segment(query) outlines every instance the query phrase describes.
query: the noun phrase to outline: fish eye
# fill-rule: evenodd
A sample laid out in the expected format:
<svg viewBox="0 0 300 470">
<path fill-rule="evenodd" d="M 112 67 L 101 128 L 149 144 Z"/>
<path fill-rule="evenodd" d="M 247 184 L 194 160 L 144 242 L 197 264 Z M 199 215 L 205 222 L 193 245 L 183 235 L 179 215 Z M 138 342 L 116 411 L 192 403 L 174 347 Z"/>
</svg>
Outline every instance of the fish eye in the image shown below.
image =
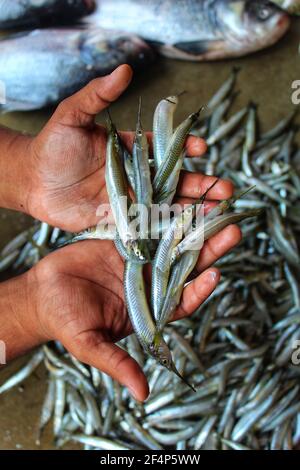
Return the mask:
<svg viewBox="0 0 300 470">
<path fill-rule="evenodd" d="M 162 359 L 161 363 L 162 363 L 163 366 L 167 366 L 168 364 L 168 360 L 166 359 Z"/>
<path fill-rule="evenodd" d="M 261 5 L 261 6 L 258 7 L 257 11 L 257 15 L 260 20 L 264 21 L 268 19 L 272 15 L 273 11 L 270 7 Z"/>
</svg>

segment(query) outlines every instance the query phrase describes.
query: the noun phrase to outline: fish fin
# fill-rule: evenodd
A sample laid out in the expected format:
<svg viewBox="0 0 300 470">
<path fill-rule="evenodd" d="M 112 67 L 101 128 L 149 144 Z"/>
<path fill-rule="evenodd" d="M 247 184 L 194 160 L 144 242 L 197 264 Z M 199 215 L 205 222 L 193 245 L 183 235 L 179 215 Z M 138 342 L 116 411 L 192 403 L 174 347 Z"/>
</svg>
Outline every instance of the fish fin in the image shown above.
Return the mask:
<svg viewBox="0 0 300 470">
<path fill-rule="evenodd" d="M 174 48 L 189 54 L 196 55 L 204 55 L 208 53 L 214 52 L 218 52 L 224 49 L 224 41 L 220 40 L 203 40 L 201 41 L 181 42 L 174 44 Z"/>
<path fill-rule="evenodd" d="M 225 57 L 229 55 L 227 50 L 226 43 L 222 39 L 218 40 L 209 40 L 185 42 L 173 44 L 167 44 L 157 41 L 147 41 L 159 54 L 166 57 L 175 59 L 199 61 L 223 59 Z"/>
</svg>

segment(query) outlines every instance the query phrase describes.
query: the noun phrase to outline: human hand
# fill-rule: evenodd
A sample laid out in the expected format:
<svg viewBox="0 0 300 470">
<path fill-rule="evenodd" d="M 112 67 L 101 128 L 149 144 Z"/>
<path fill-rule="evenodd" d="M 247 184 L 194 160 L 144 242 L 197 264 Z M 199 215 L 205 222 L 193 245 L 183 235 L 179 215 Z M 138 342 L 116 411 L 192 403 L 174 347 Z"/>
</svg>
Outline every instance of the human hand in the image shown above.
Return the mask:
<svg viewBox="0 0 300 470">
<path fill-rule="evenodd" d="M 66 248 L 47 257 L 28 273 L 28 298 L 36 298 L 25 311 L 33 310 L 33 321 L 29 322 L 27 314 L 23 329 L 30 331 L 32 345 L 52 339 L 58 339 L 79 359 L 101 369 L 128 387 L 139 400 L 145 399 L 148 393 L 147 381 L 136 362 L 113 343 L 132 332 L 123 299 L 123 263 L 111 242 L 90 241 Z M 34 197 L 29 202 L 30 213 L 38 218 L 71 231 L 78 231 L 97 223 L 96 210 L 99 204 L 108 202 L 105 184 L 105 161 L 106 133 L 104 128 L 94 124 L 95 115 L 123 92 L 131 78 L 131 70 L 127 65 L 116 70 L 111 76 L 93 81 L 85 88 L 61 104 L 41 133 L 29 143 L 29 147 L 36 171 L 37 177 L 32 193 Z M 206 244 L 198 264 L 199 277 L 186 288 L 177 312 L 177 318 L 188 315 L 194 311 L 216 286 L 219 275 L 216 269 L 203 272 L 207 267 L 239 241 L 240 233 L 238 227 L 229 227 Z M 177 189 L 181 202 L 200 197 L 216 178 L 183 172 Z M 208 194 L 208 206 L 212 201 L 230 197 L 234 188 L 229 181 L 220 180 Z M 204 153 L 206 146 L 203 140 L 191 137 L 187 141 L 188 154 L 192 156 Z M 133 133 L 121 134 L 128 147 L 133 143 Z M 20 350 L 26 350 L 26 344 Z"/>
<path fill-rule="evenodd" d="M 77 232 L 95 225 L 99 222 L 96 215 L 98 206 L 108 202 L 108 197 L 106 192 L 105 175 L 106 131 L 104 127 L 95 124 L 95 116 L 107 107 L 121 95 L 130 83 L 132 76 L 132 70 L 127 64 L 116 69 L 111 75 L 93 80 L 84 88 L 60 104 L 49 121 L 38 135 L 32 139 L 29 148 L 31 165 L 34 169 L 35 179 L 31 183 L 31 192 L 27 203 L 29 212 L 33 217 L 72 232 Z M 187 151 L 190 156 L 200 155 L 204 153 L 206 149 L 205 141 L 191 136 L 187 141 Z M 189 177 L 187 184 L 192 187 L 189 191 L 193 196 L 197 197 L 199 190 L 199 179 L 195 183 L 195 177 Z M 128 132 L 120 133 L 126 145 L 130 148 L 135 134 Z"/>
<path fill-rule="evenodd" d="M 43 338 L 43 342 L 51 340 L 58 340 L 78 359 L 95 367 L 108 374 L 128 388 L 135 398 L 141 401 L 146 399 L 149 392 L 146 378 L 137 362 L 115 343 L 133 332 L 124 301 L 123 288 L 124 263 L 115 248 L 113 242 L 91 240 L 69 246 L 46 257 L 27 273 L 29 277 L 28 286 L 35 286 L 34 293 L 30 293 L 33 300 L 31 306 L 37 337 Z M 211 293 L 219 282 L 219 271 L 214 268 L 207 268 L 240 240 L 240 229 L 235 226 L 229 226 L 221 233 L 212 238 L 202 249 L 197 268 L 199 275 L 184 290 L 181 302 L 173 320 L 191 315 Z M 28 315 L 25 320 L 28 328 Z"/>
</svg>

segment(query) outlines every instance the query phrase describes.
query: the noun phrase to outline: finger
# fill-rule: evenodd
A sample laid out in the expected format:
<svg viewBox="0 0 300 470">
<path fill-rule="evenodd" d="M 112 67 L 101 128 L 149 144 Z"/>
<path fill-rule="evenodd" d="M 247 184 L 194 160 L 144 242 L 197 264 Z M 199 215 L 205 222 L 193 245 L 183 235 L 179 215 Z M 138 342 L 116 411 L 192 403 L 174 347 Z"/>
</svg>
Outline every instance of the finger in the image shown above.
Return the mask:
<svg viewBox="0 0 300 470">
<path fill-rule="evenodd" d="M 207 298 L 213 291 L 217 285 L 219 281 L 220 277 L 220 273 L 218 269 L 214 268 L 206 271 L 201 274 L 197 278 L 187 285 L 183 291 L 181 302 L 174 316 L 174 321 L 184 317 L 191 315 Z"/>
<path fill-rule="evenodd" d="M 203 174 L 197 173 L 191 173 L 187 171 L 181 171 L 180 179 L 177 190 L 177 196 L 192 198 L 196 199 L 202 196 L 205 192 L 215 181 L 217 177 L 211 176 L 207 176 Z M 211 190 L 207 193 L 207 199 L 211 199 L 220 200 L 229 198 L 233 195 L 234 189 L 233 183 L 228 180 L 220 179 Z"/>
<path fill-rule="evenodd" d="M 183 208 L 185 207 L 183 206 L 188 206 L 195 203 L 196 201 L 196 199 L 186 198 L 175 198 L 172 204 L 171 209 L 174 204 L 178 204 Z M 205 200 L 203 204 L 204 213 L 205 215 L 209 213 L 213 208 L 217 206 L 217 202 L 215 201 L 211 201 Z"/>
<path fill-rule="evenodd" d="M 240 228 L 236 225 L 230 225 L 224 229 L 206 242 L 205 243 L 200 255 L 196 268 L 198 272 L 201 272 L 209 266 L 216 262 L 220 258 L 237 245 L 241 241 L 242 235 Z"/>
<path fill-rule="evenodd" d="M 186 146 L 187 156 L 195 157 L 204 155 L 206 153 L 207 149 L 207 145 L 204 139 L 194 136 L 189 136 L 186 142 Z"/>
<path fill-rule="evenodd" d="M 131 81 L 133 73 L 131 67 L 126 64 L 120 66 L 114 70 L 111 74 L 104 77 L 94 79 L 87 85 L 69 98 L 65 99 L 58 107 L 53 117 L 61 123 L 65 125 L 84 127 L 91 125 L 94 121 L 95 115 L 105 109 L 123 93 Z"/>
<path fill-rule="evenodd" d="M 192 157 L 201 156 L 205 154 L 207 150 L 207 145 L 204 139 L 193 136 L 188 136 L 186 143 L 186 147 L 187 155 Z M 122 132 L 121 130 L 120 134 L 124 143 L 130 152 L 133 145 L 135 133 L 131 132 L 126 132 L 128 131 Z M 147 137 L 150 150 L 151 154 L 153 152 L 153 148 L 152 144 L 153 134 L 152 132 L 146 132 Z"/>
<path fill-rule="evenodd" d="M 136 400 L 143 401 L 148 397 L 149 391 L 147 380 L 138 363 L 125 351 L 113 343 L 104 340 L 101 334 L 95 331 L 89 331 L 77 336 L 75 343 L 73 342 L 71 351 L 79 360 L 96 368 L 107 374 L 129 389 L 130 392 Z"/>
</svg>

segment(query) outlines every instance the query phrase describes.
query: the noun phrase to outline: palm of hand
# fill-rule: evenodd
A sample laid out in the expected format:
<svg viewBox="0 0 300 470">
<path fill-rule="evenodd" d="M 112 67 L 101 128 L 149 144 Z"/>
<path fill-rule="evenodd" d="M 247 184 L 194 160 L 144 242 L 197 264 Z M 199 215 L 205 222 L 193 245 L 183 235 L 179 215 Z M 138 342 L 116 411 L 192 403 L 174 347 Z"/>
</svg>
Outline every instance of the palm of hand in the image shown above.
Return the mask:
<svg viewBox="0 0 300 470">
<path fill-rule="evenodd" d="M 49 256 L 37 265 L 39 283 L 40 287 L 39 297 L 42 304 L 43 318 L 42 323 L 45 327 L 45 333 L 50 333 L 51 338 L 57 338 L 70 349 L 77 349 L 77 355 L 80 343 L 97 336 L 98 340 L 117 342 L 132 331 L 124 303 L 123 290 L 123 279 L 124 263 L 116 251 L 112 242 L 108 241 L 86 241 L 63 249 Z"/>
<path fill-rule="evenodd" d="M 32 143 L 32 151 L 35 165 L 38 170 L 38 189 L 35 193 L 35 200 L 31 202 L 32 211 L 38 217 L 41 213 L 40 219 L 45 220 L 52 225 L 76 232 L 97 224 L 96 212 L 98 205 L 107 201 L 107 195 L 105 187 L 105 157 L 106 135 L 105 129 L 101 126 L 95 125 L 90 128 L 73 127 L 65 126 L 52 120 Z"/>
<path fill-rule="evenodd" d="M 41 333 L 45 340 L 58 340 L 78 359 L 95 367 L 108 374 L 129 388 L 134 396 L 142 401 L 148 396 L 148 385 L 145 376 L 137 363 L 122 349 L 118 347 L 115 343 L 133 332 L 124 302 L 123 291 L 123 278 L 124 264 L 111 241 L 85 241 L 65 248 L 52 254 L 37 264 L 32 273 L 35 277 L 38 284 L 36 308 L 41 329 Z"/>
<path fill-rule="evenodd" d="M 148 386 L 146 378 L 137 362 L 115 343 L 132 333 L 132 328 L 124 302 L 123 280 L 124 262 L 119 255 L 112 242 L 91 240 L 67 247 L 48 256 L 35 266 L 32 272 L 38 285 L 36 310 L 41 330 L 41 335 L 45 341 L 57 339 L 78 359 L 101 370 L 128 387 L 134 396 L 143 401 L 148 396 Z M 219 277 L 217 270 L 212 269 L 202 272 L 206 266 L 200 263 L 197 269 L 202 273 L 184 289 L 181 303 L 176 312 L 177 319 L 191 314 L 207 297 L 217 284 Z M 208 244 L 202 251 L 207 264 L 211 263 L 218 254 L 212 255 Z"/>
</svg>

